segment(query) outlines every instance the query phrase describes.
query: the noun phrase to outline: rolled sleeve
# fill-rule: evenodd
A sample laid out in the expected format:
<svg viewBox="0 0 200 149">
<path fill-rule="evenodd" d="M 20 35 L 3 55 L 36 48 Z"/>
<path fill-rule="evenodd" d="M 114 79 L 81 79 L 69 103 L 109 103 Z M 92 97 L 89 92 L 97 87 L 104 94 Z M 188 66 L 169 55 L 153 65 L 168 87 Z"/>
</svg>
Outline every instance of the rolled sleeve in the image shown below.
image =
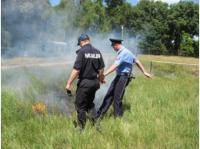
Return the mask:
<svg viewBox="0 0 200 149">
<path fill-rule="evenodd" d="M 83 53 L 79 52 L 77 54 L 76 60 L 73 67 L 74 69 L 79 70 L 82 68 L 83 58 Z"/>
<path fill-rule="evenodd" d="M 135 55 L 133 55 L 133 63 L 135 63 L 136 59 L 137 59 Z"/>
</svg>

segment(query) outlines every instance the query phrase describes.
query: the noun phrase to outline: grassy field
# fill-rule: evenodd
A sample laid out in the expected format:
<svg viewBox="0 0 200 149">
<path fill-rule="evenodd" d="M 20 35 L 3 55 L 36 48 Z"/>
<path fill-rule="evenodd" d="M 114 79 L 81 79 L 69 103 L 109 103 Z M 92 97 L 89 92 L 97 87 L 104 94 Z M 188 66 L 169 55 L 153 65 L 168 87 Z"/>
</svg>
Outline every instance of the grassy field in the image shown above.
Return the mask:
<svg viewBox="0 0 200 149">
<path fill-rule="evenodd" d="M 174 56 L 170 56 L 154 55 L 140 55 L 139 58 L 140 59 L 144 61 L 153 61 L 151 60 L 156 61 L 171 62 L 178 63 L 182 63 L 193 64 L 197 64 L 199 63 L 199 59 L 191 57 L 184 57 L 178 56 L 180 57 Z"/>
<path fill-rule="evenodd" d="M 111 108 L 103 120 L 100 122 L 101 132 L 99 132 L 88 122 L 83 133 L 80 134 L 74 127 L 72 121 L 74 115 L 70 117 L 58 111 L 47 111 L 42 114 L 32 112 L 32 106 L 39 94 L 54 90 L 59 91 L 64 86 L 67 73 L 59 73 L 56 78 L 47 70 L 41 70 L 49 75 L 43 79 L 44 76 L 38 73 L 37 69 L 31 72 L 26 72 L 31 79 L 31 86 L 25 86 L 25 90 L 22 97 L 19 92 L 6 86 L 11 80 L 11 74 L 17 74 L 16 72 L 10 71 L 2 71 L 2 93 L 1 97 L 2 101 L 2 148 L 9 149 L 21 149 L 25 148 L 32 149 L 72 149 L 131 149 L 194 149 L 198 148 L 199 141 L 198 118 L 199 80 L 198 68 L 196 66 L 192 67 L 179 66 L 178 65 L 160 64 L 153 64 L 154 79 L 150 80 L 139 74 L 136 75 L 136 79 L 131 82 L 127 89 L 123 100 L 124 106 L 124 116 L 119 119 L 113 119 L 113 109 Z M 174 57 L 172 61 L 184 62 L 188 59 Z M 149 63 L 144 63 L 148 68 Z M 56 72 L 53 69 L 51 73 Z M 197 62 L 196 58 L 194 61 Z"/>
</svg>

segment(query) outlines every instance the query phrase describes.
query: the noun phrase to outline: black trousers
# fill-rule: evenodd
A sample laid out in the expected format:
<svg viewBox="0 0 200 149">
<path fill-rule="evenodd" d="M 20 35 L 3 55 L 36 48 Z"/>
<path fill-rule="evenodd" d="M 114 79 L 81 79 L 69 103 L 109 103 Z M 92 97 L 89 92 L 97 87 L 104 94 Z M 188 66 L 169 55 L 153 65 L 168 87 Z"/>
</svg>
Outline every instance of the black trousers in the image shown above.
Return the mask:
<svg viewBox="0 0 200 149">
<path fill-rule="evenodd" d="M 120 75 L 117 75 L 112 82 L 107 92 L 105 97 L 104 98 L 103 102 L 95 116 L 96 119 L 101 116 L 99 115 L 104 115 L 108 110 L 111 104 L 113 103 L 114 111 L 114 115 L 117 116 L 122 116 L 123 114 L 122 103 L 122 99 L 124 95 L 126 86 L 128 85 L 130 80 L 129 76 L 124 75 L 118 76 Z"/>
<path fill-rule="evenodd" d="M 80 80 L 78 83 L 76 94 L 75 107 L 76 107 L 77 115 L 78 124 L 83 128 L 84 128 L 86 121 L 86 112 L 91 112 L 91 117 L 94 118 L 95 114 L 94 100 L 96 91 L 98 90 L 100 86 L 99 81 L 98 79 L 91 80 L 87 79 L 82 79 L 84 80 Z"/>
</svg>

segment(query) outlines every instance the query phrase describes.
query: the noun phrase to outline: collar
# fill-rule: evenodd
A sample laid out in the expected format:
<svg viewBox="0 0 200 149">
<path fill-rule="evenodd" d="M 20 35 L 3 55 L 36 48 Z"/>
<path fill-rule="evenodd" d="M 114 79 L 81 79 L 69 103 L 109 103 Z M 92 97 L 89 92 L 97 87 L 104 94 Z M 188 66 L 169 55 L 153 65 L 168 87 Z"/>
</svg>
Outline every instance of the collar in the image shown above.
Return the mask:
<svg viewBox="0 0 200 149">
<path fill-rule="evenodd" d="M 90 45 L 92 44 L 88 43 L 84 45 L 81 49 L 87 46 L 92 46 Z"/>
<path fill-rule="evenodd" d="M 92 46 L 91 45 L 89 42 L 88 44 L 86 44 L 75 52 L 77 53 L 83 49 L 88 46 Z"/>
<path fill-rule="evenodd" d="M 121 50 L 120 48 L 117 52 L 118 55 L 123 51 L 124 47 L 122 45 Z"/>
</svg>

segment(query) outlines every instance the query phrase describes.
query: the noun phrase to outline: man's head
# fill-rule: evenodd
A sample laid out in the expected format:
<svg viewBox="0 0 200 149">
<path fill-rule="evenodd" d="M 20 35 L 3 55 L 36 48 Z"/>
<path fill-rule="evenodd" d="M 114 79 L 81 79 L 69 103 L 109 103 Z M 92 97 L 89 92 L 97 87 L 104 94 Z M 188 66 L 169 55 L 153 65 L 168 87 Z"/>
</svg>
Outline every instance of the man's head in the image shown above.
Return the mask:
<svg viewBox="0 0 200 149">
<path fill-rule="evenodd" d="M 121 49 L 122 43 L 123 40 L 119 39 L 110 39 L 111 43 L 111 45 L 115 51 L 117 51 Z"/>
<path fill-rule="evenodd" d="M 82 47 L 87 44 L 90 43 L 90 39 L 88 35 L 86 34 L 81 34 L 78 39 L 78 41 L 77 46 L 78 44 L 81 48 Z"/>
</svg>

